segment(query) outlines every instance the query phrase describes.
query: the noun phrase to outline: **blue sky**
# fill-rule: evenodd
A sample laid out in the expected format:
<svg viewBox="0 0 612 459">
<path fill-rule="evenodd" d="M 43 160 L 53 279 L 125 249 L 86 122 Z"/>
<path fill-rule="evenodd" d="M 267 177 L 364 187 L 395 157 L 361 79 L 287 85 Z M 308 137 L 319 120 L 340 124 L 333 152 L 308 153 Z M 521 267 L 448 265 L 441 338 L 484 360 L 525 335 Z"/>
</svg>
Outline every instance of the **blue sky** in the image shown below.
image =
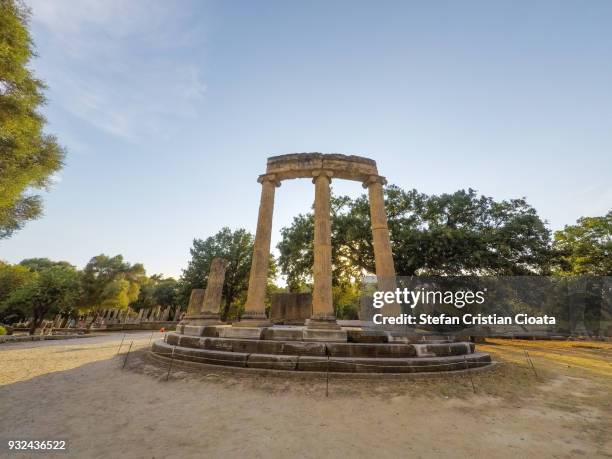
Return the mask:
<svg viewBox="0 0 612 459">
<path fill-rule="evenodd" d="M 506 2 L 206 1 L 26 0 L 33 10 L 31 27 L 39 56 L 31 66 L 48 83 L 47 127 L 68 150 L 67 164 L 45 197 L 45 216 L 0 244 L 0 258 L 13 262 L 35 256 L 63 259 L 82 267 L 93 255 L 122 253 L 129 262 L 143 262 L 148 272 L 178 276 L 187 262 L 192 238 L 210 236 L 223 226 L 255 230 L 260 187 L 255 178 L 265 170 L 266 157 L 291 152 L 336 152 L 371 157 L 391 183 L 431 194 L 471 187 L 498 200 L 525 196 L 554 231 L 584 215 L 603 215 L 612 205 L 612 1 L 542 1 Z M 295 214 L 309 210 L 314 194 L 312 183 L 304 180 L 287 182 L 277 191 L 273 243 Z M 363 191 L 358 183 L 335 181 L 334 192 L 356 195 Z"/>
</svg>

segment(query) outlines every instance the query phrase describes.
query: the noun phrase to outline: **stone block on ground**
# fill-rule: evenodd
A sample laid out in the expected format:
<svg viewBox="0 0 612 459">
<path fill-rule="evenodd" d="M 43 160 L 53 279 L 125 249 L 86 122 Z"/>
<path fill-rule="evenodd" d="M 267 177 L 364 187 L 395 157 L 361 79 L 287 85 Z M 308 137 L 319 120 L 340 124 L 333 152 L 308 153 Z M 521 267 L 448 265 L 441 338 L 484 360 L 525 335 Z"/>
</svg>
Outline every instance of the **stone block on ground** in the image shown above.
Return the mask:
<svg viewBox="0 0 612 459">
<path fill-rule="evenodd" d="M 305 356 L 325 356 L 327 351 L 326 344 L 319 342 L 302 342 L 297 341 L 293 342 L 283 342 L 283 354 Z"/>
<path fill-rule="evenodd" d="M 207 364 L 228 366 L 245 367 L 248 354 L 242 353 L 207 350 L 187 348 L 180 347 L 175 352 L 175 358 Z"/>
<path fill-rule="evenodd" d="M 260 368 L 276 370 L 294 370 L 297 368 L 298 356 L 282 355 L 256 354 L 250 354 L 247 360 L 247 367 L 252 368 Z"/>
<path fill-rule="evenodd" d="M 227 328 L 231 328 L 231 325 L 227 325 L 225 324 L 223 325 L 205 325 L 204 328 L 202 336 L 205 337 L 219 337 L 222 330 Z"/>
<path fill-rule="evenodd" d="M 292 341 L 290 340 L 301 341 L 303 338 L 303 328 L 291 328 L 273 327 L 265 329 L 263 336 L 265 340 Z"/>
<path fill-rule="evenodd" d="M 276 341 L 257 340 L 251 339 L 243 339 L 241 340 L 233 340 L 233 350 L 235 351 L 259 354 L 283 354 L 283 343 Z"/>
<path fill-rule="evenodd" d="M 387 335 L 384 331 L 357 329 L 353 328 L 351 329 L 347 329 L 348 341 L 352 342 L 361 343 L 387 343 Z"/>
<path fill-rule="evenodd" d="M 217 350 L 231 352 L 233 349 L 233 340 L 226 339 L 222 338 L 208 337 L 204 337 L 206 338 L 202 338 L 203 342 L 203 345 L 205 349 L 213 350 Z"/>
<path fill-rule="evenodd" d="M 344 330 L 337 330 L 315 329 L 304 329 L 303 334 L 303 340 L 306 341 L 329 342 L 347 342 L 347 332 Z"/>
<path fill-rule="evenodd" d="M 198 348 L 200 347 L 200 341 L 202 339 L 198 336 L 181 335 L 179 339 L 178 345 L 183 347 Z"/>
<path fill-rule="evenodd" d="M 261 339 L 263 334 L 264 328 L 254 327 L 228 327 L 219 330 L 219 337 L 226 338 L 251 339 Z"/>
<path fill-rule="evenodd" d="M 417 356 L 413 345 L 405 344 L 378 344 L 356 343 L 331 343 L 327 345 L 329 355 L 333 357 L 390 357 L 394 358 L 411 357 Z"/>
<path fill-rule="evenodd" d="M 184 335 L 193 336 L 199 336 L 197 337 L 203 336 L 204 329 L 205 327 L 204 326 L 192 325 L 184 325 L 183 329 L 183 333 Z"/>
</svg>

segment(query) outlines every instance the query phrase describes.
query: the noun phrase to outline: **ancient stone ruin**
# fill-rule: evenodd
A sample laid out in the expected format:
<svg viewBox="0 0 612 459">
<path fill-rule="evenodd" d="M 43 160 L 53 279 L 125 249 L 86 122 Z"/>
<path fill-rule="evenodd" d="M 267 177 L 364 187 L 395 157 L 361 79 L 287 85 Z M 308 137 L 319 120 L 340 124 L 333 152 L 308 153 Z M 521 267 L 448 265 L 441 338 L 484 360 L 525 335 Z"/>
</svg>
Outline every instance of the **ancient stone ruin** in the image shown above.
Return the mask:
<svg viewBox="0 0 612 459">
<path fill-rule="evenodd" d="M 185 321 L 192 324 L 221 324 L 220 317 L 220 307 L 226 270 L 229 262 L 221 258 L 217 257 L 212 260 L 205 290 L 201 289 L 193 289 L 191 293 L 189 304 Z"/>
<path fill-rule="evenodd" d="M 474 345 L 454 336 L 409 333 L 398 331 L 377 329 L 367 322 L 346 324 L 339 323 L 335 316 L 332 297 L 330 186 L 332 180 L 341 179 L 359 181 L 368 191 L 377 285 L 380 291 L 394 290 L 396 280 L 384 202 L 383 186 L 386 178 L 379 175 L 375 161 L 361 157 L 336 154 L 306 153 L 268 157 L 266 173 L 257 178 L 262 187 L 247 297 L 241 320 L 230 324 L 220 323 L 219 308 L 226 266 L 222 260 L 213 261 L 206 291 L 193 290 L 186 316 L 174 332 L 167 334 L 164 340 L 153 343 L 151 358 L 161 360 L 169 358 L 203 364 L 258 369 L 308 371 L 403 373 L 462 370 L 489 365 L 491 361 L 489 354 L 475 352 Z M 309 308 L 301 307 L 297 316 L 309 313 L 304 325 L 274 325 L 266 315 L 265 304 L 275 191 L 282 181 L 297 178 L 310 178 L 314 185 L 314 256 L 312 300 Z M 385 315 L 400 314 L 398 304 L 386 305 Z"/>
<path fill-rule="evenodd" d="M 304 325 L 307 320 L 312 316 L 312 293 L 274 293 L 271 297 L 270 319 L 274 324 L 295 325 Z"/>
</svg>

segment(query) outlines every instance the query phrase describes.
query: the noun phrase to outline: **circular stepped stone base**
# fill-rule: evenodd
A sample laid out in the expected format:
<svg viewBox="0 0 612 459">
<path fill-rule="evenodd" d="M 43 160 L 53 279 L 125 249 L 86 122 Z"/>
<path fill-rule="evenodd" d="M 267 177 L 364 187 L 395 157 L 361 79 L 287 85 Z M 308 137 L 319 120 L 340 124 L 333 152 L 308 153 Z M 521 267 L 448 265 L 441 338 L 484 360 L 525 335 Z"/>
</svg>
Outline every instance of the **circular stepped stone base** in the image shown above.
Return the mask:
<svg viewBox="0 0 612 459">
<path fill-rule="evenodd" d="M 248 339 L 185 335 L 178 333 L 168 333 L 164 340 L 154 342 L 151 352 L 157 356 L 173 358 L 180 361 L 231 367 L 308 372 L 364 373 L 405 373 L 442 372 L 473 369 L 491 365 L 491 359 L 488 353 L 475 352 L 474 344 L 467 342 L 444 341 L 440 339 L 415 343 L 395 343 L 315 342 L 291 340 Z"/>
</svg>

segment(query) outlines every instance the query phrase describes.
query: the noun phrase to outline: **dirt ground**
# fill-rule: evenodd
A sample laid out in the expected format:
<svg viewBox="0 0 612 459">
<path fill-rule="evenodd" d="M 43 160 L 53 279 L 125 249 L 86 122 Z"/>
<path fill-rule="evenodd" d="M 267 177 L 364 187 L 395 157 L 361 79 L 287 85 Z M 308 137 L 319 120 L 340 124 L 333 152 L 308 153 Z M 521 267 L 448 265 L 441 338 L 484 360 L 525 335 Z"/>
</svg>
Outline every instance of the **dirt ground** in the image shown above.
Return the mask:
<svg viewBox="0 0 612 459">
<path fill-rule="evenodd" d="M 347 380 L 330 377 L 328 398 L 325 378 L 287 379 L 278 377 L 229 374 L 212 370 L 195 372 L 175 367 L 166 382 L 167 369 L 151 364 L 145 357 L 151 333 L 128 333 L 118 354 L 122 334 L 72 340 L 0 345 L 0 457 L 157 458 L 225 457 L 230 458 L 410 457 L 509 458 L 513 457 L 590 458 L 612 458 L 612 343 L 490 340 L 477 348 L 491 353 L 500 364 L 490 371 L 463 375 L 396 380 Z M 67 452 L 25 454 L 6 451 L 6 441 L 11 439 L 68 440 Z M 525 349 L 534 362 L 536 372 L 526 363 Z M 131 342 L 132 347 L 125 369 L 121 369 Z"/>
</svg>

